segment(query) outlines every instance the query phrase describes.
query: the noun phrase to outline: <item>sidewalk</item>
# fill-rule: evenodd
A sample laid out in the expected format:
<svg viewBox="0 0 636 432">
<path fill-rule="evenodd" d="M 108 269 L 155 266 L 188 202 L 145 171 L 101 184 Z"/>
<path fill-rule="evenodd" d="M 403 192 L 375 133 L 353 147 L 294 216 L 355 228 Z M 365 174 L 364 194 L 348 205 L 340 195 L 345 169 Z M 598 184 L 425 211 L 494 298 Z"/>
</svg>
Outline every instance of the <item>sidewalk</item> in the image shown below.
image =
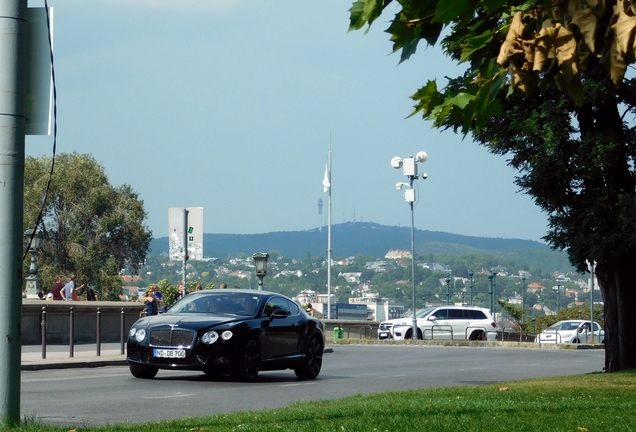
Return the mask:
<svg viewBox="0 0 636 432">
<path fill-rule="evenodd" d="M 96 345 L 90 344 L 74 345 L 74 355 L 70 358 L 70 349 L 68 345 L 47 345 L 46 350 L 46 358 L 42 359 L 42 347 L 39 345 L 28 345 L 22 347 L 21 364 L 21 370 L 28 370 L 61 369 L 70 368 L 82 368 L 120 365 L 127 365 L 126 356 L 121 354 L 121 345 L 118 343 L 102 343 L 100 347 L 100 356 L 97 356 Z"/>
</svg>

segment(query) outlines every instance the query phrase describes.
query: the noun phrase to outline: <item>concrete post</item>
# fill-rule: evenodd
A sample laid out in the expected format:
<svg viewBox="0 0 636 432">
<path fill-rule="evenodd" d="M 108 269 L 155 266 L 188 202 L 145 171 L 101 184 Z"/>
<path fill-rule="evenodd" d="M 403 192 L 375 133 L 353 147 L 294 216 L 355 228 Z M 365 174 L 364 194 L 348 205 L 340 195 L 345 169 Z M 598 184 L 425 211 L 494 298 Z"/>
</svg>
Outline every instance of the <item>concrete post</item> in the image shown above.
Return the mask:
<svg viewBox="0 0 636 432">
<path fill-rule="evenodd" d="M 0 4 L 0 234 L 0 288 L 3 300 L 0 304 L 0 358 L 3 366 L 0 372 L 0 419 L 10 425 L 17 425 L 20 421 L 21 336 L 21 310 L 23 277 L 22 270 L 23 205 L 24 187 L 25 139 L 26 47 L 27 17 L 27 0 L 2 0 Z"/>
</svg>

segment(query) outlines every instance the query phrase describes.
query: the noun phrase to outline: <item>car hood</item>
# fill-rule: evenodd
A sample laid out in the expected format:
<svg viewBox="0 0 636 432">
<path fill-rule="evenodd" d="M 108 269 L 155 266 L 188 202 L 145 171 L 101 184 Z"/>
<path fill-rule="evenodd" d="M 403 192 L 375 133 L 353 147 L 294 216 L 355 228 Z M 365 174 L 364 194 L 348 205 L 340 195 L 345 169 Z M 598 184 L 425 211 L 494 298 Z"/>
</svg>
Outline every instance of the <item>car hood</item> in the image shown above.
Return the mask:
<svg viewBox="0 0 636 432">
<path fill-rule="evenodd" d="M 167 313 L 143 318 L 139 323 L 148 327 L 171 326 L 196 330 L 204 328 L 213 328 L 220 325 L 226 325 L 239 322 L 244 321 L 246 317 L 239 317 L 224 315 L 218 315 L 208 314 L 204 315 L 186 314 L 173 314 Z"/>
</svg>

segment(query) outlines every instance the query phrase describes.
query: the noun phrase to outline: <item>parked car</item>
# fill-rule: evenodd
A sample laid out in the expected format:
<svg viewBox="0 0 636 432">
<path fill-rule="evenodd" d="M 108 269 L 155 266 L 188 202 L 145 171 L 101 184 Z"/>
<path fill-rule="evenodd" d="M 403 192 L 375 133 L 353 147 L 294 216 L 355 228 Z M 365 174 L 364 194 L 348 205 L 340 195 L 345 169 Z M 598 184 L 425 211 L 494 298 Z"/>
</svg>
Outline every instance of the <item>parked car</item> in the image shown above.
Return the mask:
<svg viewBox="0 0 636 432">
<path fill-rule="evenodd" d="M 259 371 L 293 369 L 298 378 L 305 379 L 315 379 L 320 373 L 325 342 L 324 324 L 319 320 L 310 316 L 297 304 L 285 296 L 272 292 L 239 289 L 233 290 L 217 289 L 193 292 L 180 299 L 163 314 L 141 318 L 130 328 L 127 344 L 127 360 L 132 376 L 149 379 L 155 377 L 159 369 L 184 370 L 197 370 L 209 374 L 228 374 L 237 379 L 245 381 L 255 381 Z"/>
<path fill-rule="evenodd" d="M 429 307 L 418 310 L 416 314 L 418 339 L 448 339 L 471 340 L 495 340 L 497 336 L 496 331 L 496 325 L 489 310 L 484 308 L 463 306 L 441 306 L 437 307 Z M 381 321 L 378 332 L 378 339 L 392 339 L 399 340 L 412 338 L 412 317 Z"/>
<path fill-rule="evenodd" d="M 540 343 L 591 343 L 593 338 L 596 343 L 604 343 L 605 339 L 605 332 L 597 322 L 593 322 L 593 334 L 591 330 L 591 322 L 583 320 L 564 320 L 556 323 L 540 333 L 535 337 L 535 342 Z"/>
</svg>

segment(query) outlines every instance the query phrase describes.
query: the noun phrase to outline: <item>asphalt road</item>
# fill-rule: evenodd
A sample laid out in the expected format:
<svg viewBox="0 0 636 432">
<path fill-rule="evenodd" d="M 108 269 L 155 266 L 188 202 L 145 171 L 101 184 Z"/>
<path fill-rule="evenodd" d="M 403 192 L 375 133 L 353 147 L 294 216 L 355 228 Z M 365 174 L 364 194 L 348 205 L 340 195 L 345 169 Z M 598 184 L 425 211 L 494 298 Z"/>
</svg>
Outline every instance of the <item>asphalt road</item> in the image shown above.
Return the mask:
<svg viewBox="0 0 636 432">
<path fill-rule="evenodd" d="M 261 373 L 256 383 L 250 384 L 235 382 L 225 377 L 213 378 L 197 372 L 183 372 L 161 371 L 154 380 L 142 380 L 133 378 L 126 367 L 111 367 L 31 371 L 22 371 L 22 416 L 34 417 L 48 424 L 71 426 L 89 426 L 120 423 L 139 423 L 250 410 L 254 411 L 285 406 L 297 401 L 308 400 L 337 399 L 357 394 L 372 394 L 386 391 L 486 384 L 528 378 L 580 374 L 601 371 L 604 364 L 604 350 L 558 350 L 514 348 L 435 347 L 431 346 L 334 346 L 334 352 L 325 354 L 322 372 L 315 381 L 299 381 L 291 371 Z"/>
</svg>

